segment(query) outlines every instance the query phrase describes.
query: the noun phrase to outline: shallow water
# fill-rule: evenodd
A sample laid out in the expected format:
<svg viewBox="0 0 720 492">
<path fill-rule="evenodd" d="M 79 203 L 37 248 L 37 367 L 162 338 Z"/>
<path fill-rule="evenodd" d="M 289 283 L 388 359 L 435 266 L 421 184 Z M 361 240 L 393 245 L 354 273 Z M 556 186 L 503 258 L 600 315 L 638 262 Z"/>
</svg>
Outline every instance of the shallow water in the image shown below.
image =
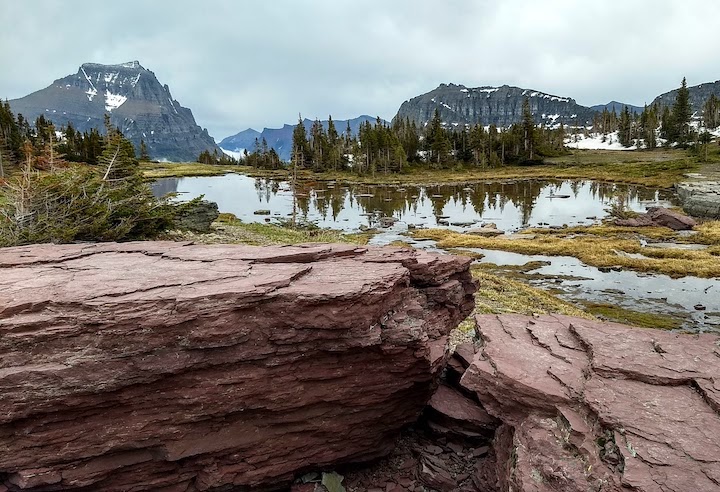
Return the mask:
<svg viewBox="0 0 720 492">
<path fill-rule="evenodd" d="M 534 255 L 526 255 L 503 251 L 467 248 L 471 251 L 481 253 L 485 256 L 479 262 L 501 265 L 523 265 L 531 261 L 541 261 L 544 265 L 527 273 L 545 276 L 541 279 L 530 279 L 529 283 L 537 287 L 558 289 L 564 292 L 559 296 L 569 300 L 584 300 L 618 306 L 635 311 L 669 315 L 686 318 L 682 328 L 693 332 L 720 331 L 720 279 L 706 279 L 694 277 L 672 278 L 665 275 L 640 273 L 632 271 L 622 270 L 602 271 L 595 267 L 586 265 L 574 257 Z M 702 311 L 695 309 L 696 304 L 706 308 Z"/>
<path fill-rule="evenodd" d="M 425 249 L 438 251 L 434 241 L 416 241 L 404 235 L 409 227 L 447 227 L 458 230 L 493 221 L 501 231 L 513 232 L 527 227 L 589 224 L 604 218 L 611 203 L 621 197 L 628 209 L 643 212 L 648 206 L 667 206 L 676 204 L 674 196 L 665 191 L 641 187 L 592 182 L 587 180 L 515 180 L 458 185 L 420 186 L 390 186 L 346 185 L 324 182 L 298 184 L 297 201 L 298 218 L 325 227 L 353 231 L 361 227 L 377 227 L 380 217 L 394 217 L 398 221 L 373 237 L 370 244 L 385 244 L 401 240 Z M 682 328 L 693 331 L 720 330 L 720 279 L 703 279 L 692 277 L 673 279 L 664 275 L 650 275 L 628 271 L 602 271 L 584 264 L 575 258 L 520 254 L 502 251 L 471 249 L 486 255 L 479 261 L 505 265 L 522 265 L 530 261 L 544 261 L 546 265 L 527 273 L 543 275 L 543 279 L 529 279 L 529 283 L 538 287 L 562 291 L 560 297 L 570 300 L 583 300 L 620 306 L 635 311 L 665 314 L 686 319 Z M 220 211 L 232 213 L 245 222 L 259 222 L 292 216 L 293 196 L 288 182 L 230 174 L 219 177 L 164 178 L 154 183 L 153 190 L 158 195 L 174 192 L 182 199 L 191 199 L 201 195 L 218 203 Z M 269 210 L 271 215 L 255 215 L 256 210 Z M 706 307 L 705 312 L 694 309 L 697 304 Z"/>
<path fill-rule="evenodd" d="M 325 182 L 304 182 L 298 185 L 297 199 L 298 217 L 322 227 L 356 231 L 360 226 L 375 227 L 379 217 L 391 217 L 415 227 L 448 227 L 459 230 L 477 224 L 494 222 L 500 230 L 513 231 L 532 226 L 554 226 L 588 224 L 607 215 L 606 209 L 621 196 L 629 209 L 642 212 L 649 206 L 667 206 L 675 203 L 671 193 L 650 188 L 594 182 L 585 180 L 512 180 L 459 185 L 405 186 L 344 185 Z M 230 174 L 224 176 L 208 177 L 166 178 L 156 181 L 152 186 L 157 195 L 176 191 L 181 199 L 191 199 L 201 195 L 218 203 L 220 211 L 233 213 L 243 221 L 263 222 L 267 216 L 255 215 L 256 210 L 270 210 L 272 217 L 288 217 L 292 215 L 293 203 L 291 188 L 288 182 Z"/>
</svg>

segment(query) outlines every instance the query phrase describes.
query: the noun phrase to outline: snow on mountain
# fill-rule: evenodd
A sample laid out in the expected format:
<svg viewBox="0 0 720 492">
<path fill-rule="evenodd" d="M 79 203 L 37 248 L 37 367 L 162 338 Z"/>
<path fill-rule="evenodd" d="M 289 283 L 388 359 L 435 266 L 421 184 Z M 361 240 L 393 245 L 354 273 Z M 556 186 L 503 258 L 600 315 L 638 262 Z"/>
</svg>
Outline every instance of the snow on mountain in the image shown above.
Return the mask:
<svg viewBox="0 0 720 492">
<path fill-rule="evenodd" d="M 395 118 L 409 119 L 421 127 L 427 124 L 437 110 L 443 123 L 451 126 L 476 125 L 506 127 L 522 121 L 522 111 L 523 103 L 527 98 L 536 123 L 555 126 L 561 124 L 580 126 L 591 124 L 594 111 L 578 104 L 571 98 L 554 95 L 531 89 L 525 89 L 505 85 L 497 87 L 487 86 L 472 88 L 454 84 L 442 84 L 435 89 L 406 101 L 401 105 Z"/>
</svg>

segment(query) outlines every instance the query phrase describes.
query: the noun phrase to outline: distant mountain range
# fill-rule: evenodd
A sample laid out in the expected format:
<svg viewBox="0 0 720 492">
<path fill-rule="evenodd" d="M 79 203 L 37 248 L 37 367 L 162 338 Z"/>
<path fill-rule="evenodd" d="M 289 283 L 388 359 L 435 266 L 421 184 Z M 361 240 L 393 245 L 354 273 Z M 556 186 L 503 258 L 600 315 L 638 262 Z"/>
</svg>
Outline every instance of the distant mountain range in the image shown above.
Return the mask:
<svg viewBox="0 0 720 492">
<path fill-rule="evenodd" d="M 610 102 L 605 104 L 591 106 L 590 109 L 600 112 L 606 110 L 609 112 L 614 112 L 619 115 L 623 110 L 626 106 L 630 112 L 630 113 L 641 114 L 645 108 L 615 101 Z"/>
<path fill-rule="evenodd" d="M 84 131 L 94 128 L 104 131 L 104 115 L 109 113 L 111 123 L 121 129 L 124 134 L 138 150 L 141 138 L 145 141 L 151 158 L 175 161 L 195 161 L 202 150 L 221 151 L 207 131 L 197 125 L 190 109 L 183 107 L 172 97 L 168 86 L 160 83 L 153 72 L 142 67 L 138 61 L 114 65 L 106 65 L 91 63 L 82 64 L 77 73 L 54 81 L 50 86 L 22 98 L 8 101 L 14 113 L 20 113 L 32 122 L 41 114 L 59 127 L 71 123 L 77 130 Z"/>
<path fill-rule="evenodd" d="M 283 160 L 290 160 L 294 124 L 285 124 L 280 128 L 248 129 L 223 139 L 218 146 L 206 130 L 197 125 L 190 109 L 181 106 L 171 95 L 169 87 L 160 83 L 153 72 L 142 67 L 138 60 L 116 65 L 84 63 L 76 73 L 54 81 L 50 86 L 21 98 L 9 101 L 12 110 L 32 121 L 41 114 L 59 126 L 70 123 L 81 132 L 94 128 L 104 131 L 104 115 L 109 113 L 112 124 L 118 126 L 137 148 L 143 138 L 152 158 L 174 161 L 194 161 L 202 151 L 253 152 L 256 139 L 259 143 L 264 138 Z M 619 113 L 626 105 L 631 112 L 640 113 L 644 108 L 615 101 L 590 107 L 582 106 L 570 97 L 554 95 L 536 90 L 503 85 L 471 88 L 451 83 L 441 85 L 431 91 L 412 98 L 402 103 L 395 118 L 408 118 L 422 128 L 431 119 L 437 109 L 444 124 L 450 127 L 480 124 L 506 127 L 521 121 L 523 101 L 527 98 L 536 123 L 551 126 L 562 124 L 577 126 L 591 125 L 594 115 L 605 109 Z M 720 80 L 689 87 L 691 105 L 698 113 L 711 93 L 720 97 Z M 349 124 L 353 135 L 357 135 L 360 125 L 367 121 L 374 123 L 377 118 L 364 115 L 350 120 L 334 120 L 336 128 L 341 135 Z M 678 89 L 660 95 L 651 103 L 664 106 L 673 104 Z M 303 123 L 308 133 L 314 121 L 305 119 Z M 328 121 L 323 119 L 322 124 L 327 130 Z"/>
<path fill-rule="evenodd" d="M 269 147 L 275 149 L 280 158 L 287 161 L 291 158 L 292 144 L 292 135 L 296 125 L 284 124 L 280 129 L 266 128 L 260 132 L 250 128 L 223 139 L 219 144 L 222 149 L 233 152 L 241 152 L 246 149 L 249 153 L 254 152 L 255 141 L 261 142 L 264 137 Z M 348 120 L 333 120 L 336 129 L 339 134 L 344 134 L 349 123 L 352 134 L 357 135 L 361 124 L 368 122 L 375 123 L 378 118 L 365 115 Z M 302 121 L 308 135 L 313 124 L 312 120 L 306 118 Z M 326 131 L 328 127 L 328 120 L 320 121 Z"/>
</svg>

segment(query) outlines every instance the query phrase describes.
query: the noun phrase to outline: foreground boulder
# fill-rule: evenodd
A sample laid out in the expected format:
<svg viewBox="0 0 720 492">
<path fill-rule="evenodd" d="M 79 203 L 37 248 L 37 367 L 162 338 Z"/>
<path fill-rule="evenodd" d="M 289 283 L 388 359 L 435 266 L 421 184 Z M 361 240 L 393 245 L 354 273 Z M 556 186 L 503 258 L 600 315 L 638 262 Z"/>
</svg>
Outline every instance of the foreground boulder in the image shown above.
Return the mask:
<svg viewBox="0 0 720 492">
<path fill-rule="evenodd" d="M 629 227 L 641 227 L 656 226 L 667 227 L 673 230 L 690 230 L 697 224 L 695 220 L 690 217 L 666 208 L 660 207 L 648 207 L 646 214 L 641 214 L 636 217 L 628 219 L 617 219 L 614 221 L 615 225 Z"/>
<path fill-rule="evenodd" d="M 632 490 L 638 492 L 717 492 L 720 488 L 720 337 L 713 335 L 684 335 L 561 316 L 532 317 L 516 315 L 490 316 L 477 316 L 477 324 L 483 346 L 462 376 L 461 385 L 476 395 L 486 411 L 503 422 L 495 434 L 491 459 L 480 465 L 478 476 L 495 478 L 494 486 L 485 490 L 560 491 L 609 491 Z"/>
<path fill-rule="evenodd" d="M 468 270 L 470 259 L 390 248 L 361 248 L 344 245 L 313 245 L 290 247 L 205 246 L 166 242 L 20 247 L 0 251 L 0 490 L 173 491 L 279 489 L 305 470 L 375 459 L 389 453 L 400 428 L 416 419 L 431 396 L 444 357 L 447 333 L 472 311 L 475 286 Z"/>
</svg>

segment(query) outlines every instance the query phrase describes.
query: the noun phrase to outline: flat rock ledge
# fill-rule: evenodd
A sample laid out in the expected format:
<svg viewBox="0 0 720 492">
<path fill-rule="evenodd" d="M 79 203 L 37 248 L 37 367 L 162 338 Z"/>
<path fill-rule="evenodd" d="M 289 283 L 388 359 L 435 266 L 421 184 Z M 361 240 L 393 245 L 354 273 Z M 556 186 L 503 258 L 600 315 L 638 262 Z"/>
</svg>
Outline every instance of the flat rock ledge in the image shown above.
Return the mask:
<svg viewBox="0 0 720 492">
<path fill-rule="evenodd" d="M 682 203 L 683 209 L 689 214 L 693 216 L 720 219 L 720 181 L 689 181 L 680 183 L 676 185 L 676 191 Z"/>
<path fill-rule="evenodd" d="M 445 360 L 447 334 L 472 311 L 476 286 L 468 270 L 471 259 L 399 249 L 328 245 L 259 248 L 229 245 L 196 245 L 172 242 L 140 242 L 116 244 L 42 245 L 0 249 L 0 491 L 143 491 L 176 492 L 286 489 L 295 477 L 307 470 L 373 460 L 390 452 L 402 426 L 415 421 L 432 395 Z"/>
<path fill-rule="evenodd" d="M 548 492 L 553 491 L 717 492 L 720 487 L 720 338 L 712 335 L 684 335 L 561 316 L 484 315 L 476 317 L 481 346 L 459 382 L 462 388 L 473 393 L 487 413 L 502 422 L 496 430 L 490 456 L 478 468 L 478 477 L 493 477 L 485 490 Z"/>
</svg>

